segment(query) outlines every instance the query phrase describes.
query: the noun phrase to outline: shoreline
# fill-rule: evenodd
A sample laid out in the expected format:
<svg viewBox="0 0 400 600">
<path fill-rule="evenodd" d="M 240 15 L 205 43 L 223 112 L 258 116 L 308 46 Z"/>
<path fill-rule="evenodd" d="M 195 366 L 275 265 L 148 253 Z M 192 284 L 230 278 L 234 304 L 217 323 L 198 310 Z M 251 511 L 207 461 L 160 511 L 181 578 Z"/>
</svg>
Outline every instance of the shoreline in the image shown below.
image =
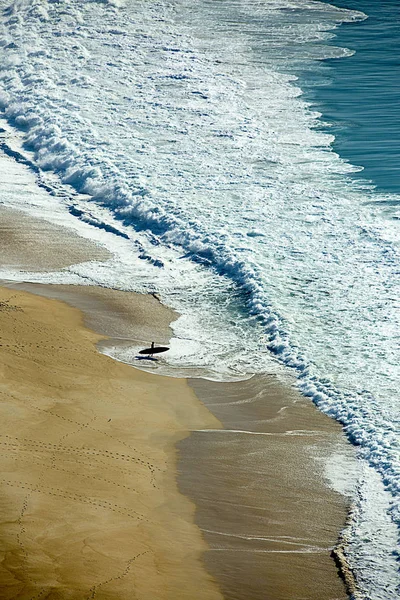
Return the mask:
<svg viewBox="0 0 400 600">
<path fill-rule="evenodd" d="M 78 308 L 84 316 L 86 326 L 98 333 L 89 335 L 96 337 L 95 343 L 97 347 L 96 354 L 134 373 L 142 373 L 151 379 L 155 378 L 155 374 L 149 374 L 139 369 L 133 369 L 129 366 L 118 362 L 105 356 L 98 351 L 105 336 L 118 339 L 128 332 L 128 340 L 133 336 L 149 340 L 157 338 L 161 341 L 167 341 L 170 335 L 169 324 L 175 313 L 162 305 L 153 295 L 145 296 L 107 289 L 75 286 L 32 284 L 26 284 L 14 282 L 5 283 L 9 292 L 25 288 L 30 292 L 34 291 L 39 303 L 55 302 L 42 297 L 45 296 L 56 297 L 63 302 L 63 306 L 76 312 L 76 308 L 72 309 L 66 305 L 72 305 Z M 201 499 L 193 479 L 193 473 L 205 477 L 198 466 L 213 458 L 213 447 L 207 443 L 201 446 L 201 451 L 207 453 L 202 456 L 203 463 L 199 463 L 199 455 L 196 448 L 198 433 L 209 429 L 203 425 L 202 427 L 191 426 L 186 428 L 185 440 L 179 442 L 179 436 L 175 438 L 174 443 L 178 443 L 178 448 L 173 448 L 172 453 L 179 458 L 173 470 L 175 479 L 178 474 L 179 492 L 192 499 L 192 513 L 185 526 L 195 532 L 196 544 L 200 540 L 196 560 L 201 560 L 199 576 L 194 597 L 199 597 L 200 586 L 203 592 L 203 584 L 198 583 L 204 578 L 208 583 L 213 582 L 213 589 L 212 594 L 216 594 L 216 598 L 230 598 L 230 592 L 224 581 L 227 564 L 221 564 L 216 568 L 217 562 L 209 558 L 213 551 L 212 547 L 213 541 L 207 537 L 207 533 L 201 525 Z M 195 380 L 190 380 L 190 387 L 195 389 L 195 393 L 190 392 L 201 410 L 214 425 L 220 421 L 227 428 L 229 419 L 234 418 L 242 420 L 239 429 L 246 429 L 243 425 L 243 418 L 247 416 L 240 410 L 219 415 L 212 401 L 213 396 L 225 386 L 225 402 L 229 406 L 229 396 L 226 392 L 232 385 L 236 394 L 242 394 L 240 401 L 236 403 L 236 408 L 245 405 L 250 397 L 243 397 L 243 389 L 254 384 L 254 379 L 243 382 L 237 382 L 229 384 L 222 384 L 201 380 L 199 389 L 199 382 Z M 348 598 L 342 583 L 336 570 L 334 560 L 330 557 L 331 545 L 338 547 L 340 539 L 340 532 L 345 522 L 345 518 L 349 511 L 345 496 L 341 496 L 340 518 L 335 521 L 335 539 L 330 538 L 330 545 L 325 545 L 323 562 L 325 566 L 329 563 L 328 574 L 330 584 L 325 581 L 321 584 L 327 589 L 334 587 L 337 592 L 335 599 Z M 283 589 L 283 599 L 287 600 L 287 587 L 281 585 L 288 577 L 292 577 L 295 585 L 292 589 L 290 599 L 294 600 L 297 586 L 301 598 L 305 597 L 298 584 L 299 565 L 295 565 L 293 573 L 278 568 L 278 573 L 274 580 L 275 592 L 274 600 L 280 598 L 279 591 Z M 336 422 L 322 414 L 309 400 L 299 395 L 294 404 L 298 404 L 300 397 L 302 405 L 306 405 L 313 421 L 322 419 L 327 429 L 337 432 L 342 429 Z M 271 404 L 273 411 L 286 410 L 288 397 L 293 393 L 290 387 L 281 385 L 279 396 L 283 402 L 278 406 L 273 396 L 269 395 L 265 407 Z M 308 461 L 308 469 L 307 477 L 318 477 L 324 489 L 330 489 L 327 483 L 323 481 L 323 476 L 315 467 L 318 461 L 315 457 Z M 262 417 L 258 414 L 256 418 L 247 429 L 254 427 L 257 418 L 262 429 L 268 421 L 276 422 L 276 416 Z M 277 469 L 285 473 L 282 467 L 285 456 L 282 446 L 276 456 L 275 462 Z M 306 598 L 320 597 L 321 587 L 316 586 L 313 580 L 310 587 L 315 589 Z M 51 261 L 51 248 L 46 247 L 46 231 L 42 232 L 43 247 L 48 253 L 47 257 Z M 176 381 L 182 382 L 189 389 L 186 380 L 167 377 L 173 386 Z M 252 566 L 248 563 L 244 568 L 249 570 L 243 574 L 244 581 L 252 570 Z M 311 572 L 320 570 L 320 565 L 318 561 L 313 564 Z M 93 243 L 93 256 L 98 257 L 99 253 L 98 247 Z M 220 515 L 211 509 L 210 518 L 217 516 L 216 524 Z M 64 257 L 66 263 L 75 255 L 67 253 Z M 350 447 L 342 432 L 341 443 Z M 233 567 L 243 573 L 243 563 Z M 17 257 L 20 252 L 19 245 L 13 249 Z M 248 598 L 249 590 L 243 589 L 243 597 Z M 219 585 L 226 592 L 223 597 L 218 590 Z M 260 580 L 259 582 L 259 592 L 265 592 Z M 301 420 L 294 425 L 293 429 L 299 429 Z M 268 493 L 271 497 L 271 488 L 263 499 L 268 500 Z M 275 511 L 280 511 L 279 502 L 275 506 Z M 316 455 L 320 454 L 321 448 L 317 446 Z M 176 409 L 179 414 L 182 408 L 177 405 Z M 264 383 L 268 380 L 271 384 L 271 379 L 265 378 Z M 261 436 L 254 439 L 267 439 Z M 207 477 L 214 475 L 208 472 Z M 230 476 L 235 476 L 232 470 Z M 227 484 L 225 491 L 230 488 Z M 227 435 L 221 432 L 222 437 Z M 324 598 L 331 597 L 325 594 Z M 286 489 L 291 493 L 290 487 Z M 205 391 L 201 391 L 202 386 Z"/>
</svg>

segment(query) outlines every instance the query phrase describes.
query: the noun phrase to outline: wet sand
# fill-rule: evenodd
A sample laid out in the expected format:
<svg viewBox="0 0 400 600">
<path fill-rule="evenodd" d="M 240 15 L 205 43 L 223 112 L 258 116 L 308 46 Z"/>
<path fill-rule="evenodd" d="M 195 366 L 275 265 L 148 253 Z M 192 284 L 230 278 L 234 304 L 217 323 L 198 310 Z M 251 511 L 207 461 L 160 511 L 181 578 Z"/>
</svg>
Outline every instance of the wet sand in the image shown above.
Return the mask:
<svg viewBox="0 0 400 600">
<path fill-rule="evenodd" d="M 0 206 L 0 252 L 1 266 L 6 268 L 28 270 L 41 272 L 61 269 L 72 264 L 93 260 L 105 261 L 111 257 L 110 253 L 104 248 L 93 243 L 62 227 L 26 214 L 21 211 L 14 210 Z"/>
<path fill-rule="evenodd" d="M 194 379 L 191 384 L 197 395 L 225 426 L 223 430 L 193 432 L 191 436 L 177 444 L 180 451 L 180 489 L 196 503 L 196 523 L 200 526 L 209 548 L 204 558 L 208 570 L 219 582 L 225 598 L 231 600 L 301 600 L 335 600 L 348 598 L 344 583 L 338 572 L 330 551 L 336 545 L 339 531 L 344 525 L 348 511 L 348 499 L 328 487 L 324 472 L 324 462 L 335 462 L 335 455 L 345 456 L 349 466 L 354 459 L 352 449 L 345 440 L 340 426 L 320 412 L 294 389 L 282 384 L 274 377 L 256 377 L 248 381 L 232 383 L 216 383 Z M 353 583 L 350 575 L 347 581 L 349 589 Z"/>
<path fill-rule="evenodd" d="M 104 341 L 100 340 L 98 344 L 99 348 L 112 342 L 120 345 L 131 342 L 137 342 L 146 346 L 153 340 L 158 344 L 167 344 L 171 338 L 172 332 L 170 325 L 178 316 L 174 311 L 162 305 L 158 299 L 150 294 L 146 295 L 126 292 L 93 286 L 56 285 L 27 283 L 17 283 L 5 282 L 8 288 L 26 291 L 53 299 L 59 299 L 82 311 L 86 326 L 108 338 Z"/>
</svg>

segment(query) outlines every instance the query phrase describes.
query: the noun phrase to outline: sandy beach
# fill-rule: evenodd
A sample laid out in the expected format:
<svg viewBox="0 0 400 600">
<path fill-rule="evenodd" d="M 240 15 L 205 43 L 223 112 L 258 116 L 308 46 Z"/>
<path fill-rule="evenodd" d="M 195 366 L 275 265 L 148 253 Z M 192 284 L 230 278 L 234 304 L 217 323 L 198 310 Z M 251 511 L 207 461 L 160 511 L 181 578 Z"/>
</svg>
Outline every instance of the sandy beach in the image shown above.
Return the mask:
<svg viewBox="0 0 400 600">
<path fill-rule="evenodd" d="M 395 57 L 400 35 L 399 3 L 364 0 L 207 0 L 189 1 L 80 0 L 15 0 L 3 3 L 0 21 L 0 600 L 400 600 L 400 424 L 399 415 L 400 366 L 399 339 L 400 98 Z"/>
<path fill-rule="evenodd" d="M 61 599 L 106 598 L 114 599 L 197 598 L 218 599 L 223 597 L 199 560 L 206 547 L 199 531 L 193 523 L 194 505 L 177 491 L 175 476 L 175 443 L 193 428 L 218 426 L 217 420 L 202 406 L 184 380 L 155 377 L 116 362 L 98 353 L 94 345 L 100 338 L 83 327 L 80 312 L 60 302 L 2 288 L 0 292 L 1 351 L 1 547 L 0 595 L 4 600 L 36 598 Z"/>
<path fill-rule="evenodd" d="M 318 412 L 311 402 L 273 377 L 259 377 L 236 383 L 217 383 L 204 380 L 187 380 L 150 374 L 117 362 L 98 352 L 107 336 L 117 340 L 153 340 L 167 342 L 171 334 L 169 323 L 177 316 L 155 298 L 101 288 L 4 282 L 7 287 L 0 288 L 1 366 L 1 543 L 0 597 L 6 600 L 63 599 L 156 600 L 160 599 L 293 600 L 344 600 L 348 595 L 330 553 L 345 522 L 349 500 L 328 486 L 323 466 L 338 452 L 350 458 L 351 451 L 338 424 Z M 109 257 L 103 249 L 83 241 L 79 251 L 67 243 L 67 233 L 27 216 L 21 228 L 21 214 L 8 210 L 2 222 L 7 255 L 15 267 L 34 268 L 36 258 L 29 250 L 41 243 L 38 267 L 45 269 L 64 267 L 78 258 L 105 260 Z"/>
</svg>

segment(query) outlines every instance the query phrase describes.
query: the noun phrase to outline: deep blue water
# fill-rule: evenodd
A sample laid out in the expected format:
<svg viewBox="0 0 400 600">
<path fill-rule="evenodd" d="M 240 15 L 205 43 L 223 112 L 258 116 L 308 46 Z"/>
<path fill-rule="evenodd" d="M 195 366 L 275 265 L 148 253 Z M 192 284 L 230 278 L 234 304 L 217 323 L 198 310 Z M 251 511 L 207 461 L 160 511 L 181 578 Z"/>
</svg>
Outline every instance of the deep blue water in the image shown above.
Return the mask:
<svg viewBox="0 0 400 600">
<path fill-rule="evenodd" d="M 353 56 L 325 62 L 314 79 L 308 76 L 309 85 L 305 89 L 306 95 L 323 115 L 323 119 L 332 125 L 329 129 L 335 136 L 334 150 L 352 164 L 364 167 L 363 171 L 355 176 L 371 179 L 380 191 L 400 193 L 400 3 L 396 0 L 373 1 L 369 0 L 339 0 L 331 3 L 337 6 L 364 12 L 369 16 L 364 22 L 346 23 L 339 27 L 330 43 L 336 46 L 348 48 L 356 52 Z"/>
</svg>

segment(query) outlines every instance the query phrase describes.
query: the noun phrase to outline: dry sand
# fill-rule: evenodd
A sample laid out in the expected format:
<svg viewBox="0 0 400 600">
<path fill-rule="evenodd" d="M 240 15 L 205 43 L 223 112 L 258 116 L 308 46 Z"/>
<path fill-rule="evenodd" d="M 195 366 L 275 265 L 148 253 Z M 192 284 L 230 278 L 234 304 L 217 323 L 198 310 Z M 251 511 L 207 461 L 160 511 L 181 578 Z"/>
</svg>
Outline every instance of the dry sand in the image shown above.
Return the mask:
<svg viewBox="0 0 400 600">
<path fill-rule="evenodd" d="M 99 337 L 83 327 L 81 312 L 60 302 L 17 291 L 2 288 L 0 292 L 1 356 L 1 474 L 0 541 L 1 545 L 0 594 L 1 600 L 66 599 L 154 600 L 163 599 L 222 599 L 219 589 L 200 563 L 200 555 L 206 548 L 199 531 L 193 523 L 194 505 L 178 492 L 175 479 L 176 457 L 173 445 L 192 428 L 217 427 L 219 423 L 199 402 L 185 381 L 149 375 L 100 355 L 94 347 Z"/>
</svg>

